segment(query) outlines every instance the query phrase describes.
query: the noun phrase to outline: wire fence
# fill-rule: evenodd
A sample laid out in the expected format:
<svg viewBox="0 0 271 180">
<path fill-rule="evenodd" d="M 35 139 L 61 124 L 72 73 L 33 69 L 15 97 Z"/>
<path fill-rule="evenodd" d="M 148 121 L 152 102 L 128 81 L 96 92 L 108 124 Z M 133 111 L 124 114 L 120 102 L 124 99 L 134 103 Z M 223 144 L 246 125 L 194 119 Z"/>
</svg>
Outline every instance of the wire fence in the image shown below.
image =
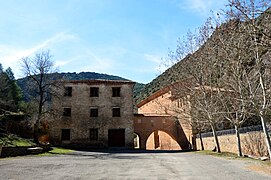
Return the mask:
<svg viewBox="0 0 271 180">
<path fill-rule="evenodd" d="M 255 131 L 263 131 L 262 126 L 260 125 L 256 125 L 258 126 L 251 126 L 239 128 L 239 133 L 245 133 Z M 219 136 L 226 135 L 230 135 L 235 134 L 235 129 L 230 129 L 228 130 L 223 130 L 217 131 L 217 135 Z M 208 132 L 206 133 L 202 133 L 201 136 L 204 137 L 212 137 L 213 135 L 213 133 L 212 132 Z M 199 135 L 197 135 L 197 138 L 199 138 Z"/>
</svg>

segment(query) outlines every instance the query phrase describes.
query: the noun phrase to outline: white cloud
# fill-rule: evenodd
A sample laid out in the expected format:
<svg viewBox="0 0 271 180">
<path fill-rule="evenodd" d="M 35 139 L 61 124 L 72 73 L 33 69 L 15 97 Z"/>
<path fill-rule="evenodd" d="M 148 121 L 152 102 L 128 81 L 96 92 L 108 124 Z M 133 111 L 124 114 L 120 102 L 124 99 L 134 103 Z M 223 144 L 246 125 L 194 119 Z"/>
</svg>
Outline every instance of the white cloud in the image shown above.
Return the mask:
<svg viewBox="0 0 271 180">
<path fill-rule="evenodd" d="M 15 47 L 8 45 L 4 44 L 0 44 L 0 63 L 5 67 L 3 68 L 11 67 L 14 73 L 16 78 L 21 77 L 22 77 L 21 73 L 20 72 L 20 59 L 24 57 L 33 55 L 36 52 L 42 49 L 44 49 L 48 48 L 53 45 L 64 41 L 71 40 L 77 38 L 73 35 L 68 34 L 63 32 L 62 32 L 53 36 L 34 46 L 29 48 Z"/>
<path fill-rule="evenodd" d="M 216 11 L 220 10 L 227 1 L 227 0 L 191 0 L 180 0 L 180 3 L 179 1 L 178 5 L 182 10 L 189 10 L 199 14 L 199 15 L 204 16 L 210 16 L 210 12 L 211 10 Z"/>
<path fill-rule="evenodd" d="M 100 55 L 93 52 L 92 50 L 88 49 L 86 52 L 86 54 L 87 60 L 91 62 L 91 65 L 83 68 L 82 70 L 85 71 L 103 72 L 111 71 L 115 64 L 116 65 L 113 59 L 106 57 L 104 57 Z"/>
<path fill-rule="evenodd" d="M 170 67 L 166 67 L 164 64 L 166 63 L 164 59 L 160 58 L 163 56 L 159 55 L 154 55 L 148 54 L 144 54 L 144 59 L 146 59 L 146 60 L 154 63 L 153 70 L 154 71 L 157 73 L 159 73 L 159 74 L 166 70 L 166 69 Z"/>
<path fill-rule="evenodd" d="M 67 65 L 71 63 L 79 60 L 83 58 L 82 57 L 81 55 L 77 56 L 76 56 L 69 59 L 63 60 L 56 60 L 55 65 L 56 66 L 58 67 Z"/>
<path fill-rule="evenodd" d="M 190 9 L 200 12 L 205 13 L 203 14 L 207 13 L 209 13 L 207 12 L 211 9 L 212 5 L 212 0 L 188 0 L 190 1 L 186 1 L 186 6 Z"/>
<path fill-rule="evenodd" d="M 56 62 L 56 66 L 57 66 L 61 69 L 59 70 L 66 72 L 70 71 L 75 72 L 80 72 L 84 71 L 86 72 L 91 71 L 96 72 L 107 73 L 111 72 L 114 68 L 115 67 L 117 67 L 116 63 L 113 59 L 109 58 L 101 53 L 95 52 L 97 51 L 86 47 L 81 47 L 80 51 L 77 52 L 77 54 L 71 54 L 71 56 L 64 60 L 57 60 Z"/>
<path fill-rule="evenodd" d="M 144 53 L 144 58 L 149 61 L 153 62 L 157 64 L 160 64 L 162 60 L 160 55 L 145 54 Z"/>
</svg>

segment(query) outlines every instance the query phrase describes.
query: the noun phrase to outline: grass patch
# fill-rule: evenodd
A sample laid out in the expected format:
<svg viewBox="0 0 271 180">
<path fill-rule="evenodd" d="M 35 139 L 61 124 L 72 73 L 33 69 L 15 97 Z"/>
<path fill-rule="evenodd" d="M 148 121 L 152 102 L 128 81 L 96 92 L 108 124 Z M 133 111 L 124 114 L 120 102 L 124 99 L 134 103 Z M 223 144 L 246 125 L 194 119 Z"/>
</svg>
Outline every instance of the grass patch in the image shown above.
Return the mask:
<svg viewBox="0 0 271 180">
<path fill-rule="evenodd" d="M 263 161 L 263 164 L 267 166 L 271 167 L 271 161 Z M 271 170 L 271 169 L 270 168 L 270 170 Z M 270 172 L 271 174 L 271 171 Z"/>
<path fill-rule="evenodd" d="M 251 160 L 259 163 L 263 165 L 265 165 L 271 167 L 271 161 L 267 160 L 268 161 L 261 161 L 260 159 L 256 159 L 248 157 L 243 157 L 243 156 L 241 157 L 234 153 L 228 152 L 224 152 L 220 153 L 214 152 L 210 150 L 205 150 L 203 151 L 196 151 L 196 153 L 202 154 L 215 156 L 217 157 L 221 157 L 229 159 L 234 159 L 247 160 Z"/>
<path fill-rule="evenodd" d="M 204 154 L 207 155 L 211 155 L 221 157 L 236 158 L 242 158 L 235 154 L 230 152 L 222 152 L 220 153 L 214 152 L 210 150 L 205 150 L 203 151 L 196 151 L 196 153 Z"/>
<path fill-rule="evenodd" d="M 62 148 L 53 148 L 53 150 L 49 151 L 50 153 L 55 154 L 65 154 L 73 152 L 74 150 Z"/>
<path fill-rule="evenodd" d="M 4 144 L 2 145 L 6 147 L 10 147 L 27 146 L 32 146 L 37 145 L 34 142 L 28 139 L 25 139 L 12 134 L 0 134 L 0 144 Z"/>
<path fill-rule="evenodd" d="M 65 154 L 73 152 L 74 150 L 67 149 L 63 148 L 54 148 L 50 151 L 39 155 L 37 156 L 47 156 L 54 155 Z"/>
</svg>

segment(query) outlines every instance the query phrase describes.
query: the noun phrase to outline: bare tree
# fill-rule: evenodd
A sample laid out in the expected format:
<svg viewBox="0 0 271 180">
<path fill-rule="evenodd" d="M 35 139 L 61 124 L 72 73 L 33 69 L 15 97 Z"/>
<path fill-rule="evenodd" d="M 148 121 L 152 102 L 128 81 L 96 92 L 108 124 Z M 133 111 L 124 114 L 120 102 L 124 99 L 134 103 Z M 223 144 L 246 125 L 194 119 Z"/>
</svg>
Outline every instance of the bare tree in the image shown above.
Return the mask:
<svg viewBox="0 0 271 180">
<path fill-rule="evenodd" d="M 190 82 L 186 85 L 176 86 L 174 92 L 175 90 L 175 98 L 178 99 L 183 97 L 184 95 L 188 97 L 191 104 L 190 116 L 198 114 L 198 119 L 197 117 L 193 117 L 195 121 L 191 120 L 191 124 L 199 123 L 201 121 L 208 124 L 211 128 L 213 133 L 217 152 L 221 152 L 219 143 L 218 138 L 216 132 L 216 124 L 222 120 L 220 105 L 220 101 L 218 101 L 219 89 L 218 91 L 219 79 L 221 75 L 221 69 L 218 57 L 215 46 L 216 46 L 216 42 L 210 39 L 216 25 L 213 25 L 211 19 L 208 19 L 204 25 L 197 30 L 195 34 L 189 32 L 185 40 L 183 41 L 179 41 L 179 43 L 187 43 L 185 44 L 179 44 L 176 51 L 175 55 L 171 54 L 169 58 L 173 58 L 186 57 L 178 60 L 181 61 L 171 68 L 176 77 L 175 81 L 180 82 L 187 81 L 188 78 Z"/>
<path fill-rule="evenodd" d="M 249 99 L 253 109 L 255 115 L 260 117 L 265 137 L 269 155 L 271 161 L 271 149 L 270 138 L 266 124 L 268 121 L 268 116 L 271 106 L 271 92 L 270 90 L 271 86 L 270 69 L 271 67 L 269 62 L 271 57 L 270 49 L 271 45 L 271 31 L 270 33 L 271 26 L 270 21 L 271 17 L 270 6 L 271 5 L 270 0 L 252 0 L 248 1 L 242 0 L 231 0 L 228 4 L 230 8 L 226 12 L 229 19 L 242 22 L 238 25 L 242 26 L 239 32 L 244 34 L 247 37 L 245 45 L 246 52 L 238 55 L 244 59 L 246 63 L 246 75 L 244 80 L 248 86 L 249 95 Z"/>
<path fill-rule="evenodd" d="M 25 57 L 21 59 L 22 65 L 22 69 L 25 75 L 28 79 L 29 81 L 28 88 L 31 93 L 33 93 L 32 98 L 37 104 L 37 117 L 35 121 L 34 128 L 34 139 L 38 144 L 38 132 L 40 124 L 42 117 L 47 111 L 46 106 L 45 108 L 46 102 L 50 101 L 50 95 L 52 92 L 50 91 L 52 84 L 53 84 L 56 77 L 52 76 L 53 73 L 56 73 L 56 69 L 54 68 L 54 64 L 52 60 L 52 56 L 48 50 L 36 53 L 34 57 Z"/>
<path fill-rule="evenodd" d="M 250 110 L 248 98 L 249 93 L 248 88 L 248 84 L 243 80 L 247 78 L 247 67 L 246 69 L 247 59 L 240 55 L 242 54 L 246 54 L 248 49 L 247 48 L 246 41 L 247 37 L 245 35 L 240 29 L 242 29 L 241 22 L 237 20 L 231 20 L 218 26 L 217 27 L 215 33 L 213 34 L 213 38 L 216 43 L 215 51 L 216 49 L 217 58 L 219 59 L 218 63 L 222 70 L 220 79 L 218 87 L 219 95 L 218 97 L 221 103 L 221 115 L 234 126 L 236 134 L 236 139 L 238 150 L 238 155 L 242 156 L 241 142 L 239 132 L 239 128 L 251 115 L 249 111 Z"/>
<path fill-rule="evenodd" d="M 191 76 L 193 80 L 194 86 L 191 92 L 191 102 L 193 103 L 194 111 L 197 111 L 201 116 L 205 117 L 207 122 L 211 128 L 213 133 L 214 141 L 216 145 L 216 151 L 221 153 L 220 146 L 216 132 L 216 124 L 221 122 L 223 119 L 220 113 L 221 111 L 221 103 L 218 99 L 219 93 L 220 78 L 222 73 L 221 69 L 221 64 L 219 60 L 219 55 L 216 48 L 217 43 L 213 37 L 213 32 L 216 25 L 211 23 L 210 19 L 199 29 L 199 36 L 197 37 L 198 41 L 201 46 L 200 50 L 194 53 L 190 58 L 192 62 L 187 70 L 189 75 Z"/>
<path fill-rule="evenodd" d="M 198 109 L 197 109 L 196 105 L 193 101 L 193 97 L 191 96 L 191 92 L 195 92 L 197 90 L 193 89 L 193 90 L 187 87 L 191 87 L 186 83 L 188 82 L 179 82 L 174 84 L 173 83 L 172 94 L 172 99 L 174 99 L 177 105 L 173 106 L 174 107 L 170 110 L 173 111 L 177 118 L 185 122 L 191 126 L 193 135 L 194 134 L 198 134 L 200 139 L 201 149 L 202 150 L 204 150 L 204 147 L 202 138 L 201 134 L 209 128 L 208 121 L 204 113 Z"/>
</svg>

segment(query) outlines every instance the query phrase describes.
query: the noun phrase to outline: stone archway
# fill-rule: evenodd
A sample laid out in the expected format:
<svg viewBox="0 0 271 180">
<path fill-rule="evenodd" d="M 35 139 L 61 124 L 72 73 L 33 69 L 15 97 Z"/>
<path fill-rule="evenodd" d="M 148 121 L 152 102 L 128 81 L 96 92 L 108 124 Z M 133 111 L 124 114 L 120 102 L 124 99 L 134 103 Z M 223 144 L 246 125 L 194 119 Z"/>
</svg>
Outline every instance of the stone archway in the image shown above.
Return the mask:
<svg viewBox="0 0 271 180">
<path fill-rule="evenodd" d="M 134 118 L 134 132 L 139 135 L 140 139 L 140 149 L 146 149 L 146 144 L 149 137 L 152 133 L 159 130 L 164 132 L 168 134 L 170 137 L 176 141 L 182 150 L 185 150 L 190 149 L 191 146 L 185 133 L 182 127 L 178 121 L 174 117 L 170 116 L 152 116 L 136 115 Z"/>
<path fill-rule="evenodd" d="M 166 132 L 159 130 L 152 132 L 150 136 L 148 138 L 146 142 L 146 149 L 149 150 L 153 150 L 157 149 L 162 150 L 181 150 L 181 148 L 177 141 L 171 135 Z"/>
<path fill-rule="evenodd" d="M 134 148 L 136 149 L 140 149 L 140 136 L 136 133 L 134 133 Z"/>
</svg>

